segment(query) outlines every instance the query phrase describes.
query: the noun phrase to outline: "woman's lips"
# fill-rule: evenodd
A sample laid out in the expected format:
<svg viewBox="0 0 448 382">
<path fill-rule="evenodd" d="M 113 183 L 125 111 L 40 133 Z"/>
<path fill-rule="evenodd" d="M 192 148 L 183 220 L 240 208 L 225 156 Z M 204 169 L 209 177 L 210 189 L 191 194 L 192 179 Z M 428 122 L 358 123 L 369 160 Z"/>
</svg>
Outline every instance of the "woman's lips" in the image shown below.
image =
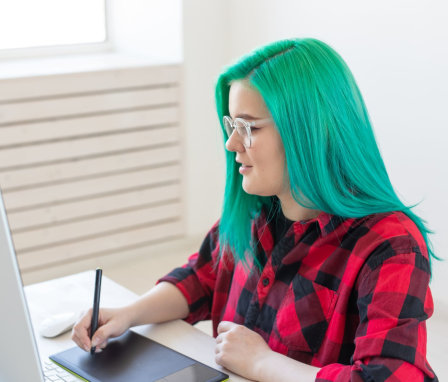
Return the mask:
<svg viewBox="0 0 448 382">
<path fill-rule="evenodd" d="M 245 174 L 249 172 L 252 168 L 252 166 L 242 165 L 239 167 L 239 171 L 241 174 Z"/>
</svg>

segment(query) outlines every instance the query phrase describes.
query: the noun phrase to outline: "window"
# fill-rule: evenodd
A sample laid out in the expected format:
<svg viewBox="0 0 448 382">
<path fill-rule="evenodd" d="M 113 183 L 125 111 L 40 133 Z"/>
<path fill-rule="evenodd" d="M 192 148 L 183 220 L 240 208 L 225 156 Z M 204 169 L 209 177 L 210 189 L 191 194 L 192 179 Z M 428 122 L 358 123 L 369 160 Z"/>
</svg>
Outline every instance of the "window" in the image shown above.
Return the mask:
<svg viewBox="0 0 448 382">
<path fill-rule="evenodd" d="M 0 2 L 0 51 L 15 49 L 66 46 L 84 44 L 103 43 L 107 41 L 106 15 L 106 7 L 105 0 L 8 0 Z"/>
</svg>

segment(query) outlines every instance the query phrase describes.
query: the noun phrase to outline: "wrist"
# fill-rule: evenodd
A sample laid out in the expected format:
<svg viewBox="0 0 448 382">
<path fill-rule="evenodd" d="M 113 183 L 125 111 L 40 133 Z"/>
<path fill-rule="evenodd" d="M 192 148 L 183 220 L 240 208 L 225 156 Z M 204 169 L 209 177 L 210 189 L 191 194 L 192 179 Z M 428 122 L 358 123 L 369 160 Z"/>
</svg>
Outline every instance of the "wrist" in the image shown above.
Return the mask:
<svg viewBox="0 0 448 382">
<path fill-rule="evenodd" d="M 297 375 L 301 375 L 301 380 L 306 381 L 315 381 L 317 373 L 320 370 L 318 368 L 295 360 L 277 352 L 270 350 L 270 352 L 257 358 L 254 369 L 255 379 L 260 382 L 277 380 L 286 381 L 297 381 Z"/>
<path fill-rule="evenodd" d="M 272 362 L 272 358 L 275 357 L 275 352 L 273 351 L 269 348 L 264 351 L 257 357 L 255 362 L 253 365 L 253 374 L 255 378 L 253 378 L 257 381 L 262 381 L 266 376 L 266 368 L 270 369 L 269 368 L 270 363 Z"/>
<path fill-rule="evenodd" d="M 135 303 L 134 303 L 121 308 L 121 315 L 128 326 L 129 328 L 132 327 L 140 325 L 138 314 L 139 310 L 138 309 L 135 305 Z"/>
</svg>

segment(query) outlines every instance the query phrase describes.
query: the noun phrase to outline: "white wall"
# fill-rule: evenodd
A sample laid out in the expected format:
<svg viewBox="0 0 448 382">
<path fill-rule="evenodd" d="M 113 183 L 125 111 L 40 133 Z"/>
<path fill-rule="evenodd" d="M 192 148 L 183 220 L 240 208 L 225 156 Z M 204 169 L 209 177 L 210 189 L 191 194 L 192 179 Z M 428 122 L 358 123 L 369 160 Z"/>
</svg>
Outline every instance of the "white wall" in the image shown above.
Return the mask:
<svg viewBox="0 0 448 382">
<path fill-rule="evenodd" d="M 371 116 L 379 145 L 393 184 L 399 195 L 409 204 L 424 200 L 417 209 L 436 233 L 432 238 L 437 254 L 448 259 L 448 224 L 445 219 L 447 210 L 448 180 L 446 166 L 448 162 L 447 137 L 448 115 L 445 111 L 448 98 L 448 29 L 446 25 L 446 6 L 443 0 L 424 1 L 410 0 L 363 2 L 352 0 L 316 0 L 312 1 L 296 0 L 235 0 L 193 1 L 185 0 L 184 5 L 185 101 L 185 117 L 188 139 L 189 198 L 190 206 L 188 219 L 190 233 L 205 232 L 219 215 L 223 183 L 223 155 L 213 103 L 213 84 L 221 66 L 258 46 L 278 39 L 292 37 L 316 37 L 333 46 L 345 59 L 356 77 Z M 444 292 L 447 287 L 448 263 L 435 262 L 432 286 L 434 297 L 448 306 L 448 295 Z"/>
<path fill-rule="evenodd" d="M 111 38 L 118 51 L 138 56 L 153 58 L 157 61 L 174 62 L 184 61 L 182 99 L 183 97 L 182 114 L 185 158 L 184 169 L 184 187 L 186 207 L 185 219 L 187 234 L 193 236 L 204 236 L 213 223 L 219 218 L 224 185 L 224 149 L 214 106 L 214 86 L 216 78 L 227 58 L 227 19 L 228 7 L 226 2 L 222 0 L 129 0 L 110 0 Z"/>
<path fill-rule="evenodd" d="M 182 19 L 182 0 L 108 0 L 109 28 L 109 36 L 116 49 L 123 53 L 134 54 L 137 56 L 153 58 L 155 61 L 172 62 L 180 62 L 182 59 L 182 41 L 181 37 Z"/>
<path fill-rule="evenodd" d="M 215 221 L 219 219 L 224 189 L 225 166 L 224 157 L 224 147 L 214 102 L 214 90 L 215 82 L 227 58 L 228 5 L 224 0 L 185 0 L 183 9 L 184 37 L 183 41 L 184 53 L 184 113 L 183 117 L 186 145 L 186 155 L 187 217 L 187 233 L 191 235 L 205 235 Z"/>
</svg>

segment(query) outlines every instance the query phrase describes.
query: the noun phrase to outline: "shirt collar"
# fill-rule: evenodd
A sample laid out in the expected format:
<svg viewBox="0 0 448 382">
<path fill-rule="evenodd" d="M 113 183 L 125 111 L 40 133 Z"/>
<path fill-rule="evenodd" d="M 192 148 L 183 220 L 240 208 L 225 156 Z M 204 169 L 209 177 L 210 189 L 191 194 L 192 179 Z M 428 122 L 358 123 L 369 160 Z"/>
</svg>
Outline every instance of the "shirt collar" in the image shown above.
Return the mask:
<svg viewBox="0 0 448 382">
<path fill-rule="evenodd" d="M 317 217 L 310 219 L 300 221 L 296 221 L 293 223 L 294 231 L 295 233 L 304 232 L 312 224 L 316 223 L 320 230 L 321 236 L 324 237 L 330 233 L 338 226 L 334 224 L 335 220 L 340 221 L 345 220 L 345 219 L 336 215 L 331 214 L 324 211 L 321 211 Z"/>
<path fill-rule="evenodd" d="M 339 225 L 338 222 L 342 222 L 345 219 L 336 215 L 331 214 L 324 211 L 321 211 L 317 217 L 310 219 L 293 222 L 293 229 L 296 234 L 300 234 L 306 231 L 310 225 L 316 223 L 319 228 L 322 238 L 326 236 L 330 233 Z M 259 222 L 262 224 L 256 224 L 259 238 L 266 235 L 267 222 L 266 219 L 267 215 L 265 210 L 262 209 Z M 269 233 L 270 240 L 272 240 L 272 235 L 273 234 Z"/>
</svg>

